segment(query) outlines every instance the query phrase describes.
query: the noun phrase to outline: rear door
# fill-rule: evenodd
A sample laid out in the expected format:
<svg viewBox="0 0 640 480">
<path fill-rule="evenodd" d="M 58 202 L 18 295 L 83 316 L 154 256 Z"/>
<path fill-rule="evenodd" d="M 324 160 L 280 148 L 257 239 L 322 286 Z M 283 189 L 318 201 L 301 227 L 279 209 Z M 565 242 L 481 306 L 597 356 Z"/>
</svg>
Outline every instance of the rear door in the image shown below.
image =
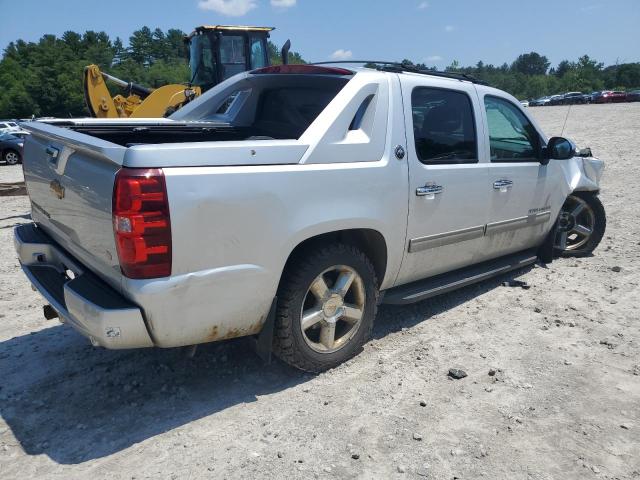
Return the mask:
<svg viewBox="0 0 640 480">
<path fill-rule="evenodd" d="M 479 160 L 484 147 L 482 119 L 475 87 L 472 83 L 444 79 L 438 80 L 422 75 L 403 75 L 401 79 L 407 136 L 409 173 L 409 212 L 406 251 L 397 284 L 402 284 L 478 262 L 482 259 L 480 249 L 483 239 L 487 205 L 490 193 L 487 189 L 487 165 Z"/>
<path fill-rule="evenodd" d="M 551 162 L 545 166 L 540 163 L 544 141 L 541 135 L 519 106 L 506 97 L 499 96 L 496 92 L 484 92 L 481 89 L 480 94 L 488 132 L 488 153 L 490 161 L 488 167 L 490 197 L 485 242 L 482 248 L 488 257 L 496 257 L 534 247 L 540 244 L 550 229 L 558 213 L 558 206 L 562 205 L 567 190 L 560 184 L 563 177 L 559 162 Z"/>
</svg>

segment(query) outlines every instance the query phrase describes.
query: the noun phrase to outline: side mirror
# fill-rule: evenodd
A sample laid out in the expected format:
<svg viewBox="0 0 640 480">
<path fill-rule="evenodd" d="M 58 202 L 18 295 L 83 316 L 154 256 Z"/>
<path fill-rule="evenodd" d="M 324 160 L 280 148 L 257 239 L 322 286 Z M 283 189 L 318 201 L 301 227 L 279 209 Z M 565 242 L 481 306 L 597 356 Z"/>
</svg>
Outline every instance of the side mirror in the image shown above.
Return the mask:
<svg viewBox="0 0 640 480">
<path fill-rule="evenodd" d="M 576 145 L 571 141 L 562 137 L 552 137 L 549 141 L 544 151 L 545 155 L 542 156 L 546 161 L 545 165 L 549 160 L 567 160 L 573 158 L 576 154 Z"/>
</svg>

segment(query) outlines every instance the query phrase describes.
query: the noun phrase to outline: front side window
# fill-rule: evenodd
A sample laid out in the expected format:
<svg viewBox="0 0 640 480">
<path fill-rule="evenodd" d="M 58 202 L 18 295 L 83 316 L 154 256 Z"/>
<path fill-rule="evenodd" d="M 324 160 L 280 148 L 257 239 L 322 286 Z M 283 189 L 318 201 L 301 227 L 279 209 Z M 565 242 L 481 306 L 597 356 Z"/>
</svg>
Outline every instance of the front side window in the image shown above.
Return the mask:
<svg viewBox="0 0 640 480">
<path fill-rule="evenodd" d="M 255 37 L 250 37 L 251 46 L 250 50 L 251 54 L 251 69 L 257 69 L 262 68 L 267 66 L 266 53 L 264 47 L 264 43 L 261 37 Z"/>
<path fill-rule="evenodd" d="M 413 124 L 416 152 L 419 160 L 426 164 L 444 164 L 477 163 L 477 147 L 475 126 L 471 101 L 467 94 L 457 91 L 423 87 L 418 87 L 412 91 L 412 108 Z"/>
<path fill-rule="evenodd" d="M 531 123 L 517 107 L 507 100 L 496 97 L 485 96 L 485 104 L 490 141 L 490 154 L 492 162 L 524 162 L 539 161 L 541 144 L 539 135 Z"/>
</svg>

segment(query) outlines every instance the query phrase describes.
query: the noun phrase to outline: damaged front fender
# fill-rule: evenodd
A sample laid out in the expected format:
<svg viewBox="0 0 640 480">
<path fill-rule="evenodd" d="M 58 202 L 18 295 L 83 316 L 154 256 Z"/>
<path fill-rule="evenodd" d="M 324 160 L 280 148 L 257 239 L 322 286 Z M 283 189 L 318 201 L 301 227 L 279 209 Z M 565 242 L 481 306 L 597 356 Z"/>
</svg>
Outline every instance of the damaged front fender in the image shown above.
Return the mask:
<svg viewBox="0 0 640 480">
<path fill-rule="evenodd" d="M 575 157 L 566 162 L 566 172 L 568 176 L 568 182 L 572 192 L 580 191 L 591 192 L 598 192 L 600 189 L 600 183 L 604 169 L 604 161 L 600 159 L 591 157 Z"/>
</svg>

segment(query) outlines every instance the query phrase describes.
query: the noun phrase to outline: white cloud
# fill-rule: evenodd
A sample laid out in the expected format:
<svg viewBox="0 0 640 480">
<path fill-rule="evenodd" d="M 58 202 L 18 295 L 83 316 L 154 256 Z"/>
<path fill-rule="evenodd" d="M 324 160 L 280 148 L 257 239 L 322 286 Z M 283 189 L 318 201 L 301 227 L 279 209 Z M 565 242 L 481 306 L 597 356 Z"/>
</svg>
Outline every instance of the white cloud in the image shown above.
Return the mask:
<svg viewBox="0 0 640 480">
<path fill-rule="evenodd" d="M 297 0 L 271 0 L 270 2 L 273 7 L 282 8 L 288 8 L 296 6 Z"/>
<path fill-rule="evenodd" d="M 417 7 L 419 10 L 423 10 L 429 7 L 429 3 L 427 1 L 423 1 L 419 3 Z"/>
<path fill-rule="evenodd" d="M 333 60 L 348 60 L 352 58 L 353 54 L 351 50 L 338 49 L 329 56 Z"/>
<path fill-rule="evenodd" d="M 455 27 L 451 25 L 446 25 L 444 28 L 445 32 L 453 32 L 455 29 Z"/>
<path fill-rule="evenodd" d="M 443 59 L 441 56 L 437 55 L 433 55 L 425 58 L 426 61 L 429 62 L 439 62 L 443 60 Z"/>
<path fill-rule="evenodd" d="M 257 8 L 257 0 L 200 0 L 198 4 L 199 8 L 205 10 L 211 10 L 222 15 L 238 17 L 246 15 L 250 11 Z"/>
</svg>

